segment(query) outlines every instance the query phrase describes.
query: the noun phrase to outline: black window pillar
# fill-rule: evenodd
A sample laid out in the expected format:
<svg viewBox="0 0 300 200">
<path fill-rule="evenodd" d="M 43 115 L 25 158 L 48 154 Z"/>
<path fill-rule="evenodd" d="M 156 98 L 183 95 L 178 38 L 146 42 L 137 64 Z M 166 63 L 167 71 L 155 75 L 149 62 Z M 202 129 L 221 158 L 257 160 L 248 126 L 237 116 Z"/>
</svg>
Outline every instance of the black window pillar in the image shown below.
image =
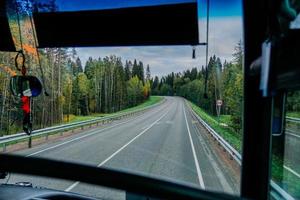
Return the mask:
<svg viewBox="0 0 300 200">
<path fill-rule="evenodd" d="M 263 98 L 259 89 L 259 74 L 254 75 L 250 73 L 250 64 L 261 55 L 261 47 L 262 43 L 266 38 L 267 10 L 266 1 L 258 0 L 243 0 L 244 16 L 244 46 L 245 50 L 244 67 L 245 78 L 244 91 L 244 115 L 243 128 L 244 132 L 243 145 L 242 175 L 241 182 L 241 196 L 244 197 L 254 199 L 268 199 L 269 184 L 270 162 L 271 133 L 271 97 Z"/>
</svg>

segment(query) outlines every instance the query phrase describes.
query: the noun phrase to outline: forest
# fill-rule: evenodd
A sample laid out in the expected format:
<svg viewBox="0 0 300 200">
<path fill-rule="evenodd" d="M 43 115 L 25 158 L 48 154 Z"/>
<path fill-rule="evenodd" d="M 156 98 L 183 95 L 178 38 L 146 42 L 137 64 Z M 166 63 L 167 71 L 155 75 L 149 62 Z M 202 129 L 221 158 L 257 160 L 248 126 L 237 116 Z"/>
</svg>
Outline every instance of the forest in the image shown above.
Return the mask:
<svg viewBox="0 0 300 200">
<path fill-rule="evenodd" d="M 242 125 L 243 88 L 243 70 L 242 66 L 243 54 L 242 45 L 240 41 L 236 46 L 232 62 L 225 61 L 222 63 L 220 58 L 214 55 L 209 58 L 207 69 L 203 66 L 200 69 L 196 67 L 177 73 L 172 72 L 160 79 L 157 77 L 154 78 L 151 89 L 153 95 L 172 95 L 181 96 L 191 101 L 206 111 L 209 115 L 217 116 L 217 110 L 216 101 L 221 99 L 223 103 L 220 114 L 225 115 L 230 115 L 230 122 L 228 125 L 234 129 L 237 133 L 241 133 Z M 207 89 L 205 92 L 205 86 L 206 85 Z"/>
<path fill-rule="evenodd" d="M 36 65 L 28 59 L 27 66 L 33 65 L 28 69 L 28 75 L 34 75 L 40 78 L 44 85 L 45 94 L 33 99 L 32 105 L 32 114 L 35 129 L 52 126 L 69 120 L 69 115 L 90 115 L 94 113 L 107 113 L 116 112 L 120 110 L 138 105 L 150 97 L 150 68 L 148 64 L 145 68 L 142 61 L 135 60 L 122 62 L 121 58 L 114 55 L 108 56 L 101 58 L 89 58 L 84 67 L 75 49 L 52 48 L 40 50 L 39 55 L 41 62 L 42 70 Z M 9 83 L 10 77 L 18 73 L 14 67 L 14 58 L 16 53 L 8 53 L 0 52 L 0 61 L 1 65 L 0 72 L 0 107 L 1 111 L 0 120 L 0 131 L 1 135 L 14 133 L 20 130 L 22 119 L 22 112 L 19 98 L 12 96 L 9 91 Z"/>
<path fill-rule="evenodd" d="M 241 41 L 236 44 L 235 50 L 232 56 L 232 61 L 225 61 L 222 63 L 220 58 L 214 55 L 209 58 L 207 69 L 203 66 L 200 68 L 195 67 L 178 73 L 172 72 L 160 78 L 156 76 L 153 80 L 151 78 L 151 95 L 158 95 L 181 96 L 191 101 L 197 105 L 210 115 L 217 118 L 218 110 L 216 103 L 217 100 L 222 100 L 222 105 L 220 109 L 220 115 L 224 117 L 227 124 L 234 133 L 241 135 L 242 131 L 243 97 L 243 50 L 242 42 Z M 286 106 L 287 116 L 297 117 L 300 118 L 300 91 L 293 91 L 288 93 Z M 205 87 L 207 88 L 205 92 Z"/>
</svg>

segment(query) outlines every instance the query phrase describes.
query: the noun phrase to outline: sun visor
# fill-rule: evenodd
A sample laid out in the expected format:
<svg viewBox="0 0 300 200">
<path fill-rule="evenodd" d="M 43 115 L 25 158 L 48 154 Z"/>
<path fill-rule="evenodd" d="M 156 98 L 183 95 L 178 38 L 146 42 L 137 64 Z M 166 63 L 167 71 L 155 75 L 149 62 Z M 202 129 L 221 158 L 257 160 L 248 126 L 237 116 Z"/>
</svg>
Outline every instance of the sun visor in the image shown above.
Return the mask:
<svg viewBox="0 0 300 200">
<path fill-rule="evenodd" d="M 10 29 L 6 12 L 6 4 L 5 6 L 6 1 L 2 1 L 4 0 L 0 1 L 0 51 L 16 51 L 15 47 L 10 30 Z"/>
<path fill-rule="evenodd" d="M 59 0 L 48 2 L 53 3 L 47 5 L 47 1 L 37 1 L 33 3 L 35 9 L 33 15 L 39 46 L 40 48 L 49 47 L 77 47 L 100 46 L 125 46 L 168 45 L 197 45 L 199 42 L 197 4 L 197 0 L 171 0 L 157 1 L 139 0 L 123 1 L 119 0 L 113 1 L 94 1 L 88 0 L 66 1 Z"/>
</svg>

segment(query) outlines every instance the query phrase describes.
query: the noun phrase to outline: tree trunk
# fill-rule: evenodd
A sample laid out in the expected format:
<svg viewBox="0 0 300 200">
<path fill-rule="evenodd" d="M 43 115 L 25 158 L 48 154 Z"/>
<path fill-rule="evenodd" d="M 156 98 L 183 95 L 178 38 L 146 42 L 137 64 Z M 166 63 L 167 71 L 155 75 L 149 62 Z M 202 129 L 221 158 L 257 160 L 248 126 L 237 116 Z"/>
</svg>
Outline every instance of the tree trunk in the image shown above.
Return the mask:
<svg viewBox="0 0 300 200">
<path fill-rule="evenodd" d="M 6 90 L 7 86 L 7 80 L 5 77 L 3 87 L 3 93 L 2 97 L 3 95 L 2 102 L 1 112 L 0 127 L 0 131 L 4 130 L 3 129 L 4 118 L 5 110 L 5 104 L 7 96 L 7 88 Z"/>
</svg>

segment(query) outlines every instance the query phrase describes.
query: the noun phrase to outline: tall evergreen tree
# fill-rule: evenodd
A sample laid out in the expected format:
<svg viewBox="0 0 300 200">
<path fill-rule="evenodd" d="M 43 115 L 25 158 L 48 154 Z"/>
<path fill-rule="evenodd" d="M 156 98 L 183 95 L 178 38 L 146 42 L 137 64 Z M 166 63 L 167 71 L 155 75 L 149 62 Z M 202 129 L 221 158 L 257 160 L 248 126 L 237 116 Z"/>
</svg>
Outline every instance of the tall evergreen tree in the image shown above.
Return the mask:
<svg viewBox="0 0 300 200">
<path fill-rule="evenodd" d="M 144 73 L 144 69 L 143 62 L 139 61 L 138 68 L 138 75 L 137 73 L 138 78 L 142 81 L 143 85 L 145 82 L 145 78 L 143 77 L 145 77 Z"/>
<path fill-rule="evenodd" d="M 136 58 L 133 63 L 132 70 L 132 77 L 137 76 L 139 79 L 139 67 L 137 63 Z"/>
<path fill-rule="evenodd" d="M 146 80 L 149 81 L 150 81 L 151 77 L 150 68 L 149 63 L 146 68 Z"/>
<path fill-rule="evenodd" d="M 127 61 L 126 59 L 124 72 L 125 74 L 124 73 L 125 79 L 125 81 L 131 80 L 129 79 L 133 76 L 132 75 L 131 71 L 132 65 L 131 61 Z"/>
</svg>

